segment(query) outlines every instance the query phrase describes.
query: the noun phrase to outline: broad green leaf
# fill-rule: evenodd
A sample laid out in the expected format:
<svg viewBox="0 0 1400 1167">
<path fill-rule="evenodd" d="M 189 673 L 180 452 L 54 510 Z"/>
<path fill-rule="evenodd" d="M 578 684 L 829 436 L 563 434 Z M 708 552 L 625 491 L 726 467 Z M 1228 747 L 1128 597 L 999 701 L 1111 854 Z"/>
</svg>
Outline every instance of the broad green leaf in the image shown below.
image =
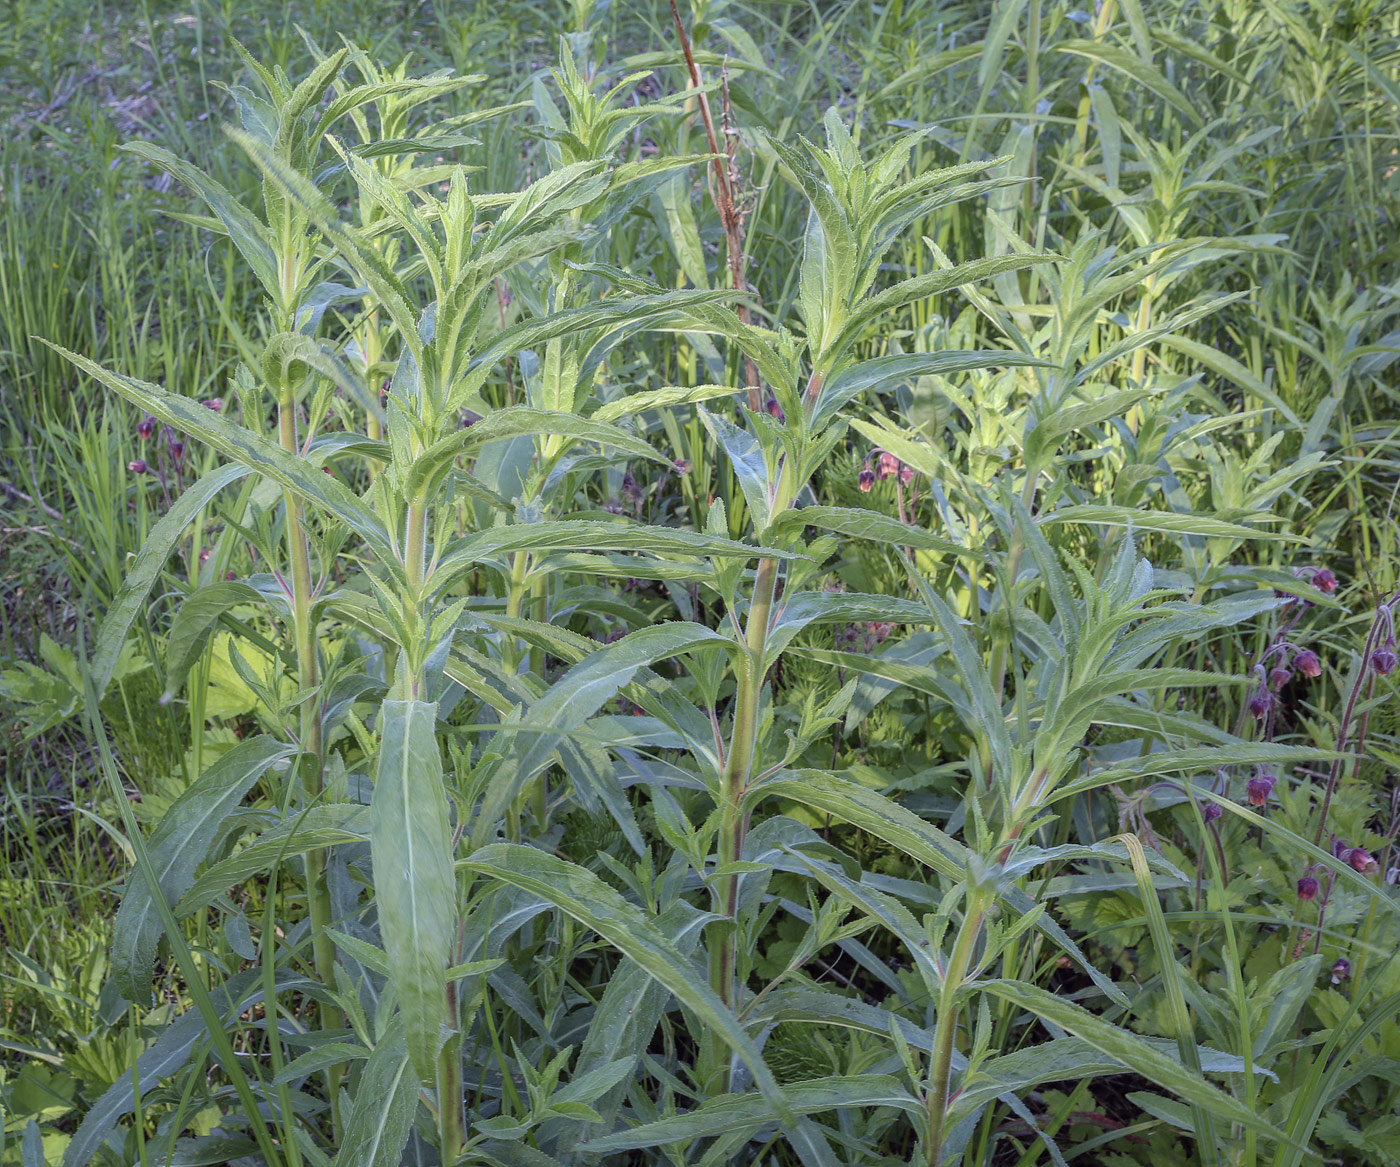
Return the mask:
<svg viewBox="0 0 1400 1167">
<path fill-rule="evenodd" d="M 696 386 L 673 386 L 630 394 L 604 404 L 591 415 L 591 420 L 599 422 L 609 422 L 650 410 L 668 408 L 685 404 L 701 403 L 720 398 L 732 397 L 740 391 L 731 386 L 721 385 L 700 385 Z"/>
<path fill-rule="evenodd" d="M 318 1046 L 287 1063 L 271 1082 L 276 1086 L 314 1075 L 328 1068 L 367 1058 L 371 1053 L 362 1046 L 346 1042 L 330 1042 Z"/>
<path fill-rule="evenodd" d="M 335 1167 L 399 1167 L 404 1147 L 408 1140 L 417 1106 L 418 1085 L 412 1063 L 406 1052 L 404 1026 L 396 1020 L 370 1054 L 355 1092 L 354 1105 L 334 1161 Z"/>
<path fill-rule="evenodd" d="M 709 986 L 705 977 L 650 919 L 590 871 L 549 854 L 517 844 L 499 843 L 485 846 L 457 865 L 520 888 L 541 898 L 593 930 L 648 972 L 729 1045 L 748 1067 L 775 1120 L 791 1125 L 794 1115 L 748 1033 Z"/>
<path fill-rule="evenodd" d="M 452 959 L 456 936 L 456 889 L 452 866 L 451 828 L 439 747 L 435 735 L 437 703 L 387 700 L 381 706 L 379 729 L 382 737 L 371 807 L 371 850 L 380 930 L 405 1026 L 405 1042 L 415 1070 L 423 1081 L 432 1081 L 445 1018 L 446 970 Z"/>
<path fill-rule="evenodd" d="M 238 806 L 251 786 L 274 764 L 291 756 L 296 751 L 262 734 L 242 742 L 224 754 L 173 802 L 150 837 L 148 851 L 159 882 L 159 891 L 172 907 L 192 884 L 197 866 L 207 857 L 210 846 L 225 818 Z M 152 892 L 140 871 L 133 874 L 113 924 L 113 974 L 124 995 L 133 1002 L 150 1000 L 151 972 L 160 926 Z"/>
<path fill-rule="evenodd" d="M 1157 67 L 1126 48 L 1113 44 L 1081 38 L 1069 38 L 1054 45 L 1050 51 L 1082 56 L 1116 70 L 1143 88 L 1157 95 L 1180 111 L 1194 124 L 1200 125 L 1200 115 L 1177 87 L 1173 85 Z"/>
</svg>

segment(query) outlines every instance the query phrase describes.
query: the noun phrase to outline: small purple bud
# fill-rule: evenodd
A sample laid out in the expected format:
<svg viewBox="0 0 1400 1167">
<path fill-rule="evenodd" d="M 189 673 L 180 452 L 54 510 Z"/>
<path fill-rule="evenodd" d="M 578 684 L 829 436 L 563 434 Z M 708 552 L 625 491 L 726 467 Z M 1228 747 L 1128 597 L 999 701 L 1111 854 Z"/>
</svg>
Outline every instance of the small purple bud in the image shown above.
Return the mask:
<svg viewBox="0 0 1400 1167">
<path fill-rule="evenodd" d="M 1400 660 L 1394 648 L 1386 646 L 1374 650 L 1371 656 L 1371 666 L 1380 675 L 1387 676 L 1394 672 Z"/>
<path fill-rule="evenodd" d="M 202 548 L 199 553 L 198 560 L 201 565 L 205 564 L 208 560 L 210 556 L 210 548 Z"/>
<path fill-rule="evenodd" d="M 1361 847 L 1352 848 L 1346 855 L 1345 859 L 1352 868 L 1361 874 L 1373 874 L 1379 870 L 1379 864 L 1369 851 Z"/>
<path fill-rule="evenodd" d="M 785 421 L 785 414 L 781 406 L 775 397 L 769 396 L 765 406 L 767 413 L 781 423 Z"/>
<path fill-rule="evenodd" d="M 225 580 L 230 582 L 235 579 L 235 574 L 232 570 L 228 570 L 225 574 Z"/>
<path fill-rule="evenodd" d="M 137 435 L 143 440 L 149 440 L 154 436 L 156 429 L 156 419 L 149 415 L 136 425 L 136 429 Z"/>
<path fill-rule="evenodd" d="M 876 475 L 871 469 L 867 468 L 861 471 L 858 478 L 859 489 L 866 494 L 873 488 L 876 480 Z"/>
<path fill-rule="evenodd" d="M 184 451 L 184 442 L 176 440 L 170 442 L 169 447 L 172 458 L 178 462 L 182 460 Z"/>
<path fill-rule="evenodd" d="M 1251 805 L 1258 807 L 1265 806 L 1275 787 L 1278 778 L 1270 771 L 1263 771 L 1250 780 L 1247 786 L 1247 796 Z"/>
<path fill-rule="evenodd" d="M 875 472 L 878 479 L 884 480 L 898 473 L 900 466 L 899 459 L 887 451 L 880 451 L 877 459 Z"/>
<path fill-rule="evenodd" d="M 1202 810 L 1203 819 L 1208 824 L 1220 818 L 1223 814 L 1223 810 L 1221 806 L 1213 801 L 1205 804 Z"/>
<path fill-rule="evenodd" d="M 1292 674 L 1287 668 L 1277 667 L 1270 671 L 1269 676 L 1270 684 L 1274 691 L 1278 691 L 1291 680 Z"/>
<path fill-rule="evenodd" d="M 203 403 L 205 407 L 215 412 L 221 412 L 224 405 L 224 400 L 220 397 L 213 397 L 215 398 L 206 399 Z"/>
<path fill-rule="evenodd" d="M 1314 587 L 1326 594 L 1330 594 L 1336 591 L 1338 583 L 1336 576 L 1330 569 L 1323 568 L 1314 573 L 1311 581 Z"/>
<path fill-rule="evenodd" d="M 1319 890 L 1319 881 L 1314 877 L 1309 875 L 1300 878 L 1297 882 L 1297 894 L 1299 899 L 1305 901 L 1311 901 L 1315 899 Z"/>
<path fill-rule="evenodd" d="M 1248 705 L 1248 711 L 1255 718 L 1261 720 L 1267 716 L 1272 707 L 1273 699 L 1267 688 L 1260 686 L 1249 700 Z"/>
<path fill-rule="evenodd" d="M 1313 678 L 1320 676 L 1322 670 L 1320 660 L 1315 652 L 1305 649 L 1296 654 L 1293 663 L 1295 668 L 1306 677 Z"/>
<path fill-rule="evenodd" d="M 1349 852 L 1351 848 L 1349 844 L 1346 840 L 1333 837 L 1331 844 L 1331 850 L 1334 858 L 1343 859 Z"/>
<path fill-rule="evenodd" d="M 1351 962 L 1345 958 L 1339 958 L 1334 964 L 1331 969 L 1331 983 L 1335 985 L 1340 983 L 1350 975 L 1351 971 Z"/>
<path fill-rule="evenodd" d="M 916 472 L 911 466 L 903 465 L 899 471 L 900 482 L 907 487 L 913 481 Z"/>
<path fill-rule="evenodd" d="M 133 473 L 140 475 L 146 474 L 148 471 L 147 463 L 142 459 L 136 459 L 128 462 L 128 470 Z"/>
</svg>

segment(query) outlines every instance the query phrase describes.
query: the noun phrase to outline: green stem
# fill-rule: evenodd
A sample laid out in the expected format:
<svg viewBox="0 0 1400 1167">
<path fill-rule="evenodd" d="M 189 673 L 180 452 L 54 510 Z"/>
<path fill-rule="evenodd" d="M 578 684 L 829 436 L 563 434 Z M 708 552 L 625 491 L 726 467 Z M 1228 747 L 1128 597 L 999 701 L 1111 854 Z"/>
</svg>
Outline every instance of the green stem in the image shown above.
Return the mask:
<svg viewBox="0 0 1400 1167">
<path fill-rule="evenodd" d="M 453 1035 L 448 1039 L 438 1057 L 436 1083 L 437 1118 L 440 1160 L 444 1167 L 452 1167 L 461 1157 L 466 1143 L 464 1108 L 464 1094 L 461 1059 L 461 1026 L 458 1011 L 455 984 L 448 984 L 446 1000 L 446 1021 Z"/>
<path fill-rule="evenodd" d="M 300 707 L 301 771 L 307 795 L 318 802 L 324 793 L 322 704 L 318 688 L 318 647 L 313 613 L 314 589 L 303 503 L 289 490 L 285 494 L 287 548 L 292 578 L 292 610 L 299 686 L 306 695 Z M 308 906 L 312 931 L 313 958 L 318 979 L 329 989 L 335 986 L 336 949 L 327 931 L 332 921 L 332 907 L 326 875 L 328 852 L 320 848 L 308 852 L 305 860 Z M 282 448 L 292 454 L 298 453 L 294 395 L 284 382 L 279 397 L 279 437 Z M 343 1068 L 332 1065 L 326 1074 L 333 1127 L 338 1138 L 340 1131 L 338 1097 Z M 333 1001 L 321 1000 L 317 1007 L 318 1023 L 323 1030 L 339 1029 L 343 1021 Z"/>
<path fill-rule="evenodd" d="M 988 900 L 982 890 L 969 888 L 966 911 L 945 972 L 939 998 L 927 1099 L 928 1132 L 928 1167 L 938 1167 L 941 1162 L 949 1099 L 952 1063 L 958 1025 L 956 999 L 971 966 L 973 955 L 986 913 Z"/>
</svg>

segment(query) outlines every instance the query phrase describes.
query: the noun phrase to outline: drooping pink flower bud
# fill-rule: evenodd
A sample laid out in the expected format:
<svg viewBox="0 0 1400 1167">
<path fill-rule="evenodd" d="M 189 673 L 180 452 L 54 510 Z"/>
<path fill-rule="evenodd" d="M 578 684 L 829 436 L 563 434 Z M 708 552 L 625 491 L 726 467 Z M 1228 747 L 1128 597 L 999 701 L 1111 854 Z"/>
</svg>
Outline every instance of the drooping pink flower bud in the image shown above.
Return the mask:
<svg viewBox="0 0 1400 1167">
<path fill-rule="evenodd" d="M 1287 668 L 1280 667 L 1276 667 L 1270 671 L 1269 676 L 1270 686 L 1274 691 L 1278 691 L 1291 680 L 1292 674 Z"/>
<path fill-rule="evenodd" d="M 185 447 L 183 441 L 174 440 L 169 443 L 170 454 L 177 463 L 182 460 Z"/>
<path fill-rule="evenodd" d="M 221 412 L 224 405 L 224 400 L 220 397 L 209 398 L 203 401 L 204 406 L 214 412 Z"/>
<path fill-rule="evenodd" d="M 1330 594 L 1336 591 L 1338 583 L 1336 576 L 1330 569 L 1323 568 L 1316 571 L 1313 575 L 1311 581 L 1314 587 L 1326 594 Z"/>
<path fill-rule="evenodd" d="M 1261 685 L 1251 697 L 1248 703 L 1248 710 L 1251 715 L 1259 720 L 1265 719 L 1274 704 L 1272 696 L 1266 687 Z"/>
<path fill-rule="evenodd" d="M 152 438 L 156 431 L 156 419 L 149 415 L 136 425 L 136 431 L 139 437 L 143 440 L 148 440 Z"/>
<path fill-rule="evenodd" d="M 1221 806 L 1214 802 L 1208 802 L 1202 809 L 1203 820 L 1208 824 L 1220 818 L 1223 814 L 1223 810 Z"/>
<path fill-rule="evenodd" d="M 860 472 L 858 479 L 859 489 L 864 493 L 869 493 L 876 481 L 876 476 L 874 472 L 867 467 Z"/>
<path fill-rule="evenodd" d="M 899 473 L 900 482 L 907 487 L 913 481 L 916 471 L 910 466 L 906 464 L 901 466 Z"/>
<path fill-rule="evenodd" d="M 138 475 L 145 475 L 148 471 L 148 464 L 142 459 L 136 459 L 128 462 L 128 470 Z"/>
<path fill-rule="evenodd" d="M 1297 894 L 1299 899 L 1305 901 L 1311 901 L 1315 899 L 1319 891 L 1319 882 L 1314 876 L 1306 875 L 1297 880 Z"/>
<path fill-rule="evenodd" d="M 1339 984 L 1349 976 L 1351 972 L 1351 962 L 1345 958 L 1339 958 L 1334 964 L 1331 969 L 1331 983 L 1335 985 Z"/>
<path fill-rule="evenodd" d="M 1394 648 L 1390 646 L 1384 646 L 1373 651 L 1370 663 L 1375 672 L 1383 676 L 1387 676 L 1394 672 L 1400 661 Z"/>
<path fill-rule="evenodd" d="M 1313 678 L 1320 676 L 1322 669 L 1320 661 L 1316 653 L 1311 650 L 1305 649 L 1296 654 L 1293 661 L 1294 667 L 1306 677 Z"/>
<path fill-rule="evenodd" d="M 766 402 L 765 407 L 768 414 L 780 422 L 785 422 L 785 414 L 781 406 L 775 397 L 769 396 Z"/>
<path fill-rule="evenodd" d="M 1369 851 L 1361 847 L 1354 847 L 1346 854 L 1345 859 L 1352 868 L 1361 874 L 1373 874 L 1379 870 L 1379 863 Z"/>
<path fill-rule="evenodd" d="M 880 451 L 876 463 L 876 475 L 881 481 L 898 474 L 900 463 L 897 457 L 888 451 Z"/>
<path fill-rule="evenodd" d="M 1250 804 L 1257 807 L 1265 806 L 1277 783 L 1277 777 L 1271 772 L 1266 770 L 1260 773 L 1250 780 L 1247 786 L 1247 794 Z"/>
</svg>

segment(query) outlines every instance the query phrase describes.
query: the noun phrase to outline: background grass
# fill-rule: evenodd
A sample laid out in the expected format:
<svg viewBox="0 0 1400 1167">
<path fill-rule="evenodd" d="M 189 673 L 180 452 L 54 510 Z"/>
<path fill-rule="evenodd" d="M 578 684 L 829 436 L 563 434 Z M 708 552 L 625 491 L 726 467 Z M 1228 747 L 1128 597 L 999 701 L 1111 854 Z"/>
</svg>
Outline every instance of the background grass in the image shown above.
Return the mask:
<svg viewBox="0 0 1400 1167">
<path fill-rule="evenodd" d="M 1272 508 L 1307 546 L 1239 546 L 1223 559 L 1188 540 L 1147 537 L 1147 548 L 1207 596 L 1227 573 L 1324 566 L 1341 579 L 1338 609 L 1308 623 L 1318 652 L 1338 664 L 1292 713 L 1297 733 L 1325 745 L 1338 720 L 1347 654 L 1362 642 L 1377 600 L 1399 586 L 1396 359 L 1400 335 L 1400 9 L 1381 0 L 1147 0 L 1078 11 L 1073 4 L 711 0 L 687 12 L 708 69 L 727 56 L 738 131 L 817 134 L 823 110 L 835 105 L 869 146 L 910 125 L 933 125 L 915 168 L 1006 154 L 1031 184 L 916 226 L 894 266 L 914 275 L 930 264 L 922 232 L 955 258 L 1004 250 L 1012 234 L 1057 251 L 1211 236 L 1228 242 L 1164 283 L 1146 318 L 1106 321 L 1101 344 L 1209 294 L 1241 297 L 1179 329 L 1142 372 L 1194 384 L 1191 410 L 1235 419 L 1221 434 L 1229 464 L 1183 460 L 1175 489 L 1200 510 Z M 0 664 L 13 679 L 1 710 L 0 1015 L 11 1139 L 35 1116 L 56 1151 L 80 1107 L 125 1072 L 153 1017 L 135 1017 L 104 992 L 106 931 L 130 851 L 97 779 L 92 747 L 70 720 L 33 733 L 35 701 L 16 697 L 22 661 L 61 675 L 81 610 L 102 611 L 165 501 L 162 490 L 125 469 L 142 452 L 133 411 L 106 398 L 33 338 L 44 337 L 117 370 L 199 397 L 223 396 L 261 306 L 231 247 L 167 213 L 198 213 L 189 195 L 116 147 L 140 137 L 197 160 L 234 192 L 255 198 L 255 174 L 221 136 L 233 106 L 221 85 L 241 71 L 230 38 L 295 76 L 343 34 L 381 60 L 486 73 L 488 82 L 448 109 L 524 98 L 566 33 L 593 64 L 618 69 L 630 59 L 656 69 L 655 93 L 682 87 L 668 6 L 648 0 L 616 0 L 593 11 L 560 2 L 482 3 L 87 3 L 13 0 L 0 20 Z M 104 705 L 128 782 L 150 815 L 201 734 L 178 708 L 157 707 L 158 668 L 132 675 Z M 645 255 L 659 280 L 678 285 L 713 278 L 723 234 L 699 184 L 623 222 L 612 243 L 619 256 Z M 743 152 L 750 278 L 763 305 L 781 319 L 793 301 L 804 207 L 760 153 Z M 902 778 L 941 765 L 953 750 L 937 717 L 911 698 L 881 708 L 843 749 Z M 1335 812 L 1340 828 L 1389 859 L 1400 718 L 1382 706 L 1374 713 L 1363 786 L 1344 789 Z M 1338 1116 L 1329 1137 L 1336 1155 L 1354 1162 L 1397 1162 L 1394 1075 L 1356 1087 L 1351 1123 Z M 527 117 L 501 123 L 463 155 L 491 189 L 510 189 L 537 171 L 543 145 Z M 705 498 L 737 494 L 695 428 L 677 433 L 710 489 L 671 497 L 659 485 L 643 502 L 702 523 Z M 1081 932 L 1124 961 L 1139 910 L 1129 894 L 1070 907 Z M 703 381 L 704 354 L 647 340 L 627 352 L 635 380 Z M 972 311 L 948 320 L 914 304 L 892 339 L 907 351 L 987 328 Z M 1224 642 L 1190 645 L 1181 664 L 1243 672 L 1269 636 L 1263 625 Z M 941 421 L 950 406 L 937 385 L 916 385 L 884 405 L 902 423 Z M 1086 498 L 1116 500 L 1124 489 L 1084 448 L 1064 479 Z M 849 569 L 863 591 L 895 587 L 896 563 L 876 557 Z M 699 150 L 701 129 L 687 121 L 648 131 L 665 150 Z M 866 448 L 854 448 L 824 486 L 834 501 L 852 494 Z M 138 649 L 153 662 L 170 597 L 159 598 Z M 1266 895 L 1285 897 L 1295 874 L 1280 865 L 1259 878 Z M 1276 862 L 1240 835 L 1232 867 Z M 1229 725 L 1239 700 L 1220 694 L 1206 716 Z M 784 683 L 820 687 L 817 668 Z M 824 1053 L 801 1045 L 791 1058 L 820 1062 Z"/>
</svg>

